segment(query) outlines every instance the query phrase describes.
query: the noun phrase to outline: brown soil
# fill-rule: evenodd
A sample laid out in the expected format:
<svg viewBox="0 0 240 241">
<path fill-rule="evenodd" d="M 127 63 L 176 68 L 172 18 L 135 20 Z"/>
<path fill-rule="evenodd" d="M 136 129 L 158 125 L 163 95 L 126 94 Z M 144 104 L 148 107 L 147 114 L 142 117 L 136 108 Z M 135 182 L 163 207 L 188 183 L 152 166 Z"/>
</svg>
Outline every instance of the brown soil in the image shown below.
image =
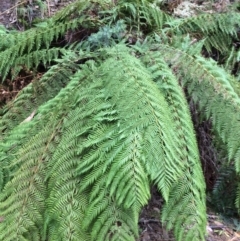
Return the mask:
<svg viewBox="0 0 240 241">
<path fill-rule="evenodd" d="M 75 0 L 50 0 L 42 1 L 42 5 L 37 4 L 37 0 L 0 0 L 0 24 L 4 25 L 7 28 L 16 28 L 19 30 L 24 30 L 25 25 L 31 26 L 34 20 L 39 19 L 39 20 L 47 18 L 54 14 L 58 10 L 74 1 Z"/>
<path fill-rule="evenodd" d="M 11 17 L 9 15 L 8 19 L 6 16 L 11 14 L 9 13 L 12 11 L 8 10 L 12 7 L 12 1 L 10 0 L 1 0 L 0 9 L 0 24 L 7 26 L 9 23 L 10 22 L 11 22 L 9 18 Z"/>
<path fill-rule="evenodd" d="M 138 241 L 175 241 L 172 233 L 167 231 L 164 227 L 160 221 L 160 213 L 161 207 L 163 203 L 163 200 L 155 188 L 153 188 L 152 193 L 152 197 L 149 203 L 142 211 L 139 221 L 140 233 L 140 237 Z M 221 220 L 219 216 L 212 212 L 208 210 L 208 215 L 207 236 L 206 241 L 240 241 L 240 232 L 236 232 L 234 227 Z"/>
</svg>

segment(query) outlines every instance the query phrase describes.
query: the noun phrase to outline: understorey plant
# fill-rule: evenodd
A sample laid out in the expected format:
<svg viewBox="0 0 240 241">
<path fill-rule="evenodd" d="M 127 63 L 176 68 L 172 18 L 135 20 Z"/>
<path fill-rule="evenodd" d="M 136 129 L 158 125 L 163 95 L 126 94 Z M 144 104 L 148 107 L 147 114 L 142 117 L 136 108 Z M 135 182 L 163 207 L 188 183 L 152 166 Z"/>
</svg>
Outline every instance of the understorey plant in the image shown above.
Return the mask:
<svg viewBox="0 0 240 241">
<path fill-rule="evenodd" d="M 31 82 L 26 86 L 10 101 L 1 108 L 0 121 L 0 240 L 57 241 L 95 241 L 120 240 L 124 241 L 137 240 L 139 235 L 138 221 L 141 210 L 149 202 L 151 186 L 156 186 L 164 201 L 160 218 L 168 230 L 173 230 L 176 240 L 195 241 L 206 240 L 206 186 L 195 133 L 188 102 L 189 98 L 197 105 L 202 119 L 211 120 L 214 136 L 221 142 L 227 159 L 222 165 L 227 165 L 234 175 L 235 210 L 240 211 L 240 192 L 239 183 L 240 159 L 240 109 L 239 86 L 235 76 L 239 73 L 234 68 L 237 63 L 238 49 L 233 47 L 239 36 L 240 15 L 238 11 L 212 14 L 206 13 L 178 20 L 160 8 L 154 1 L 88 1 L 78 0 L 63 9 L 47 20 L 21 33 L 5 31 L 0 32 L 6 41 L 0 43 L 0 74 L 2 83 L 10 80 L 14 81 L 26 70 L 36 73 Z M 208 57 L 217 52 L 222 57 L 222 61 Z M 75 41 L 66 41 L 66 35 L 73 36 Z M 38 72 L 40 67 L 44 69 L 44 73 L 39 77 Z M 87 33 L 84 37 L 80 34 L 76 40 L 77 33 Z"/>
</svg>

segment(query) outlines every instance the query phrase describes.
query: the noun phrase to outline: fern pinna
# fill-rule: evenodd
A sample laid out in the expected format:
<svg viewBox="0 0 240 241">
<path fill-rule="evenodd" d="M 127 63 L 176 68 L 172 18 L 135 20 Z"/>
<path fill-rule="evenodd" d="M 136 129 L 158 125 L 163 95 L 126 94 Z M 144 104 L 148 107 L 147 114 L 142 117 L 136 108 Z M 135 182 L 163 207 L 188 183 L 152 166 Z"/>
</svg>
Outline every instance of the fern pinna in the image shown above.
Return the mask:
<svg viewBox="0 0 240 241">
<path fill-rule="evenodd" d="M 19 35 L 14 32 L 9 38 L 13 41 L 23 40 L 15 46 L 1 46 L 0 72 L 2 80 L 15 77 L 20 69 L 33 69 L 41 64 L 45 66 L 46 72 L 40 79 L 36 79 L 20 91 L 16 97 L 2 108 L 0 123 L 0 240 L 56 241 L 61 240 L 78 241 L 137 240 L 139 235 L 138 221 L 141 210 L 150 200 L 150 187 L 155 184 L 164 200 L 160 218 L 169 230 L 173 230 L 176 240 L 193 241 L 206 240 L 206 199 L 204 178 L 196 139 L 187 100 L 190 96 L 198 105 L 203 117 L 212 121 L 216 138 L 223 143 L 229 160 L 223 164 L 239 179 L 239 150 L 240 146 L 237 136 L 239 129 L 239 87 L 235 79 L 214 61 L 203 57 L 202 53 L 206 51 L 210 52 L 214 48 L 229 61 L 231 53 L 225 50 L 237 37 L 239 13 L 210 15 L 205 14 L 180 20 L 176 20 L 160 9 L 158 5 L 149 1 L 141 1 L 142 5 L 137 1 L 115 3 L 106 1 L 85 2 L 80 0 L 73 3 L 45 22 Z M 52 40 L 75 28 L 92 29 L 92 34 L 69 46 L 61 47 L 51 46 Z M 217 44 L 209 37 L 209 33 L 228 36 L 228 41 L 222 45 L 221 41 Z M 238 183 L 234 187 L 236 207 L 239 211 L 240 197 Z M 201 27 L 201 23 L 207 19 L 211 19 L 212 25 Z M 133 43 L 133 37 L 139 40 Z"/>
</svg>

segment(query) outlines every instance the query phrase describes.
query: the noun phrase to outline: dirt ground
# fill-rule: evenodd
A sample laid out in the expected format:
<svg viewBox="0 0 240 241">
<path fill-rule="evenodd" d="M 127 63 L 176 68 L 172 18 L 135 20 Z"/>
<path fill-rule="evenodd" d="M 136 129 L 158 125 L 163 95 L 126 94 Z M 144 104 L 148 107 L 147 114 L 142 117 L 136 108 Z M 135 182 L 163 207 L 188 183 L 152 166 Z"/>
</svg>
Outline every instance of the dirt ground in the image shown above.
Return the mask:
<svg viewBox="0 0 240 241">
<path fill-rule="evenodd" d="M 21 31 L 25 28 L 24 24 L 30 26 L 37 19 L 41 20 L 47 18 L 52 15 L 57 11 L 68 4 L 69 4 L 75 0 L 49 0 L 41 1 L 37 2 L 36 0 L 0 0 L 0 24 L 4 25 L 7 28 L 15 28 Z"/>
<path fill-rule="evenodd" d="M 42 18 L 46 18 L 52 15 L 59 9 L 63 7 L 68 4 L 75 0 L 46 0 L 45 2 L 44 9 L 41 10 L 39 5 L 35 4 L 35 0 L 0 0 L 0 24 L 4 25 L 5 27 L 10 28 L 14 27 L 21 31 L 24 30 L 24 24 L 19 20 L 23 18 L 27 21 L 32 21 L 34 17 Z M 173 241 L 175 240 L 171 232 L 169 232 L 164 228 L 159 219 L 161 207 L 163 203 L 163 201 L 161 197 L 154 188 L 152 191 L 152 197 L 149 203 L 142 211 L 139 221 L 140 233 L 140 237 L 138 241 Z M 210 211 L 208 213 L 208 219 L 207 232 L 208 236 L 205 241 L 240 241 L 240 232 L 237 232 L 234 227 L 222 221 L 219 216 Z M 226 7 L 226 3 L 229 3 L 229 1 L 214 1 L 217 2 L 214 6 L 216 10 L 221 8 L 222 9 Z M 20 15 L 18 11 L 20 7 L 30 10 L 25 12 Z M 176 6 L 175 7 L 175 14 L 182 14 L 182 10 Z M 181 1 L 171 1 L 174 2 L 183 2 Z M 194 1 L 197 2 L 205 2 L 203 1 Z"/>
<path fill-rule="evenodd" d="M 163 200 L 155 188 L 152 191 L 152 197 L 148 205 L 143 209 L 139 219 L 139 223 L 141 235 L 138 241 L 175 241 L 175 240 L 171 232 L 169 232 L 164 228 L 159 219 L 161 207 L 163 203 Z M 227 223 L 221 220 L 220 216 L 209 210 L 207 216 L 208 217 L 207 234 L 206 241 L 240 241 L 240 232 L 237 232 L 234 227 Z"/>
</svg>

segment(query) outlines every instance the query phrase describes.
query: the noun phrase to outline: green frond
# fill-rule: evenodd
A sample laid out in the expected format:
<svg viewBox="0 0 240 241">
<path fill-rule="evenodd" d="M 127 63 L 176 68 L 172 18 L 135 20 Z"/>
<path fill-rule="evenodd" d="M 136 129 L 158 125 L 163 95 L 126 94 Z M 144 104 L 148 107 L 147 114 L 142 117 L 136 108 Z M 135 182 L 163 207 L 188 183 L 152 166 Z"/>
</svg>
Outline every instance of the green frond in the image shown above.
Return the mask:
<svg viewBox="0 0 240 241">
<path fill-rule="evenodd" d="M 140 31 L 141 28 L 148 32 L 153 32 L 162 29 L 165 23 L 171 19 L 170 15 L 163 11 L 155 4 L 151 1 L 145 0 L 137 1 L 139 0 L 134 0 L 128 1 L 122 0 L 117 2 L 113 7 L 106 10 L 103 13 L 107 14 L 106 19 L 107 21 L 114 22 L 118 19 L 122 17 L 123 15 L 127 15 L 126 22 L 132 27 L 136 29 L 134 30 Z"/>
<path fill-rule="evenodd" d="M 175 147 L 170 144 L 173 134 L 169 128 L 171 121 L 165 101 L 157 87 L 152 81 L 149 73 L 139 61 L 128 53 L 129 49 L 120 46 L 116 48 L 106 49 L 106 54 L 108 58 L 103 64 L 89 72 L 84 82 L 80 83 L 78 75 L 74 78 L 79 82 L 78 92 L 74 95 L 75 105 L 69 121 L 65 120 L 63 128 L 67 125 L 67 134 L 62 145 L 66 149 L 56 149 L 51 163 L 55 164 L 50 169 L 49 178 L 56 175 L 63 176 L 65 168 L 70 167 L 71 163 L 67 160 L 74 160 L 78 157 L 77 177 L 80 181 L 80 195 L 89 191 L 89 204 L 83 219 L 83 225 L 90 233 L 94 240 L 106 240 L 110 232 L 120 240 L 124 240 L 123 233 L 128 233 L 130 238 L 136 237 L 138 214 L 142 206 L 146 204 L 149 197 L 148 174 L 154 180 L 158 180 L 159 187 L 166 199 L 173 182 L 178 179 L 181 172 L 181 165 L 178 160 Z M 53 197 L 58 197 L 57 192 L 59 188 L 54 188 L 55 182 L 50 182 L 49 187 L 52 191 Z M 157 139 L 152 143 L 153 135 Z M 110 198 L 103 201 L 103 197 Z M 129 226 L 130 219 L 133 225 Z M 124 231 L 111 231 L 116 229 Z M 53 204 L 57 201 L 49 201 Z M 100 231 L 102 236 L 97 235 Z M 116 69 L 117 72 L 110 71 Z M 173 162 L 173 158 L 178 165 Z"/>
<path fill-rule="evenodd" d="M 69 82 L 69 77 L 77 70 L 78 66 L 73 61 L 70 57 L 53 66 L 44 74 L 40 80 L 36 79 L 22 90 L 18 94 L 14 100 L 8 103 L 3 111 L 4 115 L 0 118 L 0 132 L 3 134 L 0 138 L 1 139 L 7 136 L 7 133 L 30 116 L 33 111 L 38 109 L 42 104 L 57 95 L 60 90 Z"/>
<path fill-rule="evenodd" d="M 8 182 L 0 196 L 1 203 L 0 206 L 0 210 L 1 216 L 3 216 L 5 220 L 0 226 L 0 240 L 28 240 L 23 237 L 34 234 L 35 230 L 40 234 L 44 219 L 43 214 L 45 209 L 46 189 L 44 184 L 45 158 L 47 148 L 42 145 L 44 142 L 49 143 L 51 140 L 51 134 L 49 137 L 49 129 L 45 127 L 45 130 L 39 135 L 32 139 L 28 146 L 23 149 L 19 159 L 17 161 L 21 166 L 16 172 L 16 174 L 12 180 Z M 7 228 L 11 225 L 11 229 Z M 40 138 L 41 142 L 38 141 Z"/>
<path fill-rule="evenodd" d="M 49 184 L 49 196 L 47 200 L 47 210 L 46 212 L 48 217 L 47 221 L 49 221 L 45 224 L 49 229 L 49 225 L 52 221 L 55 224 L 51 225 L 52 229 L 54 227 L 53 231 L 49 230 L 50 236 L 50 240 L 68 240 L 70 241 L 91 240 L 89 234 L 84 230 L 82 225 L 82 221 L 84 217 L 84 212 L 88 204 L 88 193 L 80 192 L 79 187 L 80 187 L 81 179 L 75 176 L 75 170 L 80 159 L 73 155 L 75 150 L 73 149 L 77 148 L 75 140 L 69 141 L 69 145 L 64 148 L 65 142 L 64 135 L 62 139 L 57 149 L 57 150 L 49 163 L 49 167 L 51 167 L 52 160 L 55 161 L 56 159 L 61 166 L 48 178 Z"/>
<path fill-rule="evenodd" d="M 61 14 L 64 15 L 68 8 L 65 8 L 58 18 L 57 15 L 44 24 L 38 26 L 29 30 L 16 34 L 15 39 L 15 44 L 12 46 L 1 52 L 0 69 L 0 75 L 3 81 L 6 78 L 10 71 L 12 71 L 13 77 L 25 66 L 37 66 L 41 62 L 45 63 L 53 60 L 56 56 L 58 51 L 53 49 L 49 50 L 52 41 L 57 39 L 64 34 L 68 30 L 72 30 L 82 25 L 90 27 L 95 25 L 91 22 L 89 16 L 84 14 L 80 17 L 66 22 L 55 24 L 61 18 Z M 84 11 L 89 3 L 87 4 L 82 1 L 76 1 L 74 7 L 77 3 L 83 5 L 82 8 L 74 10 Z"/>
<path fill-rule="evenodd" d="M 90 7 L 90 8 L 94 8 L 95 6 L 95 4 L 91 4 L 93 5 L 91 6 L 89 1 L 79 0 L 78 0 L 71 3 L 69 4 L 64 8 L 60 11 L 59 11 L 52 17 L 52 21 L 55 22 L 65 22 L 70 19 L 69 18 L 75 14 L 79 15 Z M 97 3 L 102 1 L 95 1 L 95 0 L 91 2 L 93 3 Z"/>
<path fill-rule="evenodd" d="M 23 62 L 27 69 L 33 69 L 33 68 L 38 66 L 42 62 L 44 66 L 48 66 L 46 65 L 52 63 L 50 62 L 58 58 L 62 51 L 61 52 L 61 48 L 51 48 L 53 49 L 43 50 L 39 50 L 33 51 L 31 54 L 27 54 L 15 59 L 15 60 L 11 67 L 11 74 L 13 79 L 18 75 L 20 71 L 23 67 Z"/>
<path fill-rule="evenodd" d="M 200 108 L 207 119 L 211 118 L 214 128 L 225 145 L 228 153 L 229 160 L 234 160 L 236 173 L 238 173 L 240 169 L 240 154 L 239 150 L 240 148 L 238 138 L 236 138 L 237 133 L 239 133 L 239 109 L 240 99 L 238 94 L 235 90 L 235 82 L 234 78 L 221 68 L 212 60 L 207 60 L 199 56 L 193 57 L 181 51 L 164 46 L 163 49 L 168 48 L 168 54 L 172 53 L 171 58 L 168 58 L 171 56 L 166 56 L 167 61 L 171 62 L 175 67 L 178 66 L 178 70 L 183 76 L 183 84 L 186 86 L 194 101 L 198 103 Z"/>
<path fill-rule="evenodd" d="M 111 102 L 115 106 L 119 108 L 119 113 L 124 121 L 122 125 L 125 126 L 125 123 L 131 123 L 132 127 L 137 129 L 144 134 L 144 141 L 152 145 L 146 145 L 143 151 L 146 155 L 145 160 L 148 160 L 146 168 L 150 170 L 160 171 L 152 176 L 153 179 L 159 179 L 160 187 L 164 197 L 167 199 L 168 195 L 168 189 L 177 177 L 178 171 L 180 175 L 182 165 L 177 156 L 177 152 L 173 143 L 173 136 L 174 136 L 169 127 L 173 125 L 167 105 L 161 93 L 158 89 L 156 84 L 152 80 L 150 73 L 145 68 L 138 59 L 128 54 L 129 49 L 117 47 L 116 49 L 113 48 L 110 53 L 115 55 L 114 59 L 109 59 L 106 64 L 117 71 L 118 75 L 114 74 L 114 70 L 108 73 L 110 79 L 115 79 L 115 81 L 106 83 L 109 89 L 106 93 L 112 93 L 112 96 L 109 96 Z M 166 174 L 169 173 L 176 173 L 176 176 Z M 156 138 L 153 144 L 152 139 L 153 135 Z M 136 119 L 136 123 L 132 121 Z M 123 81 L 125 79 L 128 81 Z"/>
<path fill-rule="evenodd" d="M 61 127 L 64 122 L 64 110 L 69 104 L 70 90 L 76 88 L 81 83 L 81 75 L 77 74 L 77 78 L 74 79 L 52 99 L 50 100 L 39 108 L 38 118 L 33 119 L 31 125 L 38 133 L 32 138 L 20 149 L 16 155 L 17 159 L 13 160 L 11 166 L 15 166 L 20 168 L 15 168 L 13 179 L 6 185 L 1 195 L 0 213 L 5 219 L 4 225 L 0 226 L 1 239 L 10 240 L 20 240 L 26 235 L 30 235 L 34 229 L 38 229 L 39 234 L 42 234 L 44 223 L 44 216 L 46 208 L 47 191 L 46 178 L 47 165 L 51 160 L 51 158 L 57 147 L 61 136 Z M 7 230 L 5 225 L 10 225 L 12 230 Z M 58 224 L 60 225 L 58 231 L 66 226 Z M 54 108 L 54 112 L 49 112 L 49 108 Z M 58 102 L 60 98 L 63 102 Z M 77 239 L 68 239 L 71 240 L 79 240 Z M 30 123 L 26 123 L 26 125 L 30 125 Z M 63 198 L 61 202 L 65 202 Z"/>
<path fill-rule="evenodd" d="M 91 160 L 95 160 L 94 158 L 99 156 L 94 154 L 99 152 L 96 148 L 102 142 L 107 147 L 106 143 L 104 143 L 105 138 L 110 138 L 109 134 L 103 138 L 99 136 L 101 133 L 105 134 L 104 129 L 99 126 L 99 121 L 104 122 L 109 122 L 114 121 L 114 111 L 111 110 L 111 106 L 105 104 L 105 99 L 99 90 L 101 86 L 95 78 L 99 72 L 95 73 L 87 74 L 89 80 L 91 79 L 96 81 L 87 81 L 87 85 L 79 85 L 80 91 L 76 100 L 78 104 L 74 105 L 75 109 L 71 112 L 64 123 L 63 128 L 67 128 L 66 133 L 56 150 L 49 165 L 51 166 L 49 175 L 49 188 L 52 189 L 49 201 L 50 210 L 52 210 L 50 215 L 52 219 L 55 218 L 60 226 L 55 229 L 56 234 L 53 234 L 55 237 L 59 229 L 63 230 L 66 223 L 63 219 L 62 213 L 67 212 L 66 206 L 68 206 L 69 199 L 63 198 L 72 196 L 70 190 L 75 187 L 72 192 L 77 195 L 76 190 L 80 191 L 78 197 L 74 202 L 77 206 L 72 208 L 76 213 L 76 217 L 84 217 L 79 219 L 84 227 L 91 232 L 91 236 L 93 240 L 104 240 L 109 239 L 112 235 L 122 241 L 127 235 L 129 240 L 133 240 L 137 235 L 137 220 L 132 218 L 129 221 L 131 209 L 124 214 L 121 207 L 117 205 L 114 212 L 110 203 L 113 197 L 109 197 L 109 201 L 104 202 L 103 197 L 105 193 L 106 187 L 104 187 L 101 193 L 102 185 L 97 181 L 99 177 L 101 182 L 105 181 L 104 175 L 104 169 L 100 164 L 101 159 L 97 159 L 90 174 L 84 177 L 85 170 L 84 167 L 88 163 L 88 174 L 91 167 Z M 86 235 L 80 236 L 79 225 L 69 217 L 73 231 L 76 235 L 76 240 L 82 240 Z M 80 198 L 83 194 L 85 198 L 89 196 L 89 205 L 86 207 Z M 83 156 L 87 149 L 93 148 L 87 156 Z M 77 171 L 78 175 L 74 174 L 74 165 L 78 166 Z M 107 156 L 102 160 L 105 160 L 105 167 L 107 164 Z M 60 193 L 63 197 L 58 201 Z M 83 189 L 87 184 L 87 188 L 84 192 Z M 90 92 L 93 96 L 89 99 Z M 97 196 L 92 195 L 95 191 Z M 89 194 L 85 194 L 90 190 L 91 190 Z M 135 229 L 133 234 L 131 229 Z M 90 156 L 93 152 L 93 158 Z M 74 238 L 70 239 L 67 240 L 75 240 Z M 56 184 L 55 180 L 59 180 Z M 89 188 L 93 184 L 92 189 Z M 84 216 L 80 212 L 84 212 Z M 84 211 L 87 207 L 86 213 Z"/>
<path fill-rule="evenodd" d="M 222 166 L 218 172 L 218 174 L 214 187 L 211 198 L 211 202 L 215 207 L 218 211 L 226 215 L 230 215 L 234 213 L 235 211 L 235 207 L 239 208 L 238 202 L 240 200 L 238 196 L 237 196 L 239 192 L 238 189 L 238 185 L 239 179 L 237 174 L 236 174 L 234 166 L 227 166 L 225 162 Z"/>
<path fill-rule="evenodd" d="M 234 72 L 234 74 L 239 84 L 240 80 L 240 64 L 239 66 L 240 58 L 240 51 L 234 47 L 232 47 L 231 52 L 230 50 L 228 55 L 227 55 L 223 65 L 225 69 L 231 73 L 232 72 Z M 239 88 L 240 87 L 236 88 L 239 89 Z"/>
<path fill-rule="evenodd" d="M 236 189 L 236 194 L 235 205 L 238 211 L 239 214 L 240 206 L 240 189 L 239 178 L 240 180 L 239 174 L 237 179 L 238 181 Z"/>
<path fill-rule="evenodd" d="M 108 196 L 107 189 L 100 191 L 98 198 L 93 201 L 89 206 L 85 215 L 86 220 L 86 224 L 91 231 L 92 240 L 100 241 L 107 240 L 120 240 L 124 241 L 125 240 L 134 241 L 138 236 L 138 228 L 137 221 L 138 217 L 134 211 L 130 208 L 128 209 L 122 206 L 117 204 L 113 197 Z M 91 222 L 93 218 L 97 218 L 97 221 Z"/>
<path fill-rule="evenodd" d="M 4 174 L 1 179 L 0 191 L 11 177 L 12 168 L 10 166 L 18 151 L 30 138 L 36 134 L 36 131 L 41 131 L 42 125 L 37 124 L 41 117 L 41 115 L 37 108 L 58 94 L 61 89 L 65 87 L 73 71 L 76 71 L 77 65 L 75 65 L 69 61 L 60 63 L 54 66 L 38 81 L 34 82 L 23 89 L 13 101 L 6 107 L 4 116 L 0 119 L 0 131 L 2 134 L 0 138 L 2 141 L 0 145 L 1 166 L 0 169 Z"/>
<path fill-rule="evenodd" d="M 204 215 L 206 210 L 205 203 L 205 187 L 203 175 L 201 168 L 195 134 L 193 131 L 193 125 L 191 120 L 190 113 L 183 91 L 168 65 L 164 61 L 161 54 L 157 52 L 150 52 L 149 50 L 143 58 L 144 61 L 153 75 L 154 79 L 162 93 L 164 93 L 166 99 L 174 121 L 174 131 L 177 138 L 176 141 L 179 151 L 179 158 L 183 164 L 183 173 L 171 190 L 169 199 L 164 206 L 162 213 L 162 220 L 166 223 L 168 228 L 170 229 L 174 228 L 175 236 L 180 240 L 188 241 L 195 240 L 203 240 L 206 227 L 206 215 Z"/>
<path fill-rule="evenodd" d="M 201 168 L 199 164 L 192 165 L 189 168 L 173 187 L 170 194 L 169 202 L 164 205 L 162 212 L 161 218 L 166 224 L 168 229 L 173 229 L 175 236 L 178 240 L 205 240 L 206 224 L 206 218 L 205 195 L 203 190 L 205 190 L 205 186 Z"/>
<path fill-rule="evenodd" d="M 15 36 L 18 32 L 14 30 L 8 31 L 10 30 L 8 30 L 2 25 L 0 25 L 0 40 L 1 38 L 0 47 L 0 51 L 3 51 L 8 48 L 17 43 L 16 42 Z"/>
<path fill-rule="evenodd" d="M 51 71 L 47 72 L 36 86 L 32 84 L 26 87 L 15 101 L 14 100 L 8 111 L 4 116 L 1 121 L 3 135 L 2 136 L 4 142 L 0 144 L 1 162 L 1 170 L 4 170 L 5 174 L 0 187 L 2 189 L 7 181 L 12 176 L 15 169 L 12 165 L 14 157 L 19 155 L 18 152 L 29 140 L 44 128 L 49 122 L 55 120 L 52 118 L 61 118 L 62 113 L 69 104 L 69 100 L 70 95 L 69 90 L 76 88 L 81 78 L 77 72 L 78 78 L 72 81 L 67 85 L 67 83 L 73 71 L 76 71 L 77 65 L 71 64 L 71 62 L 65 63 L 64 61 L 53 67 L 52 67 Z M 31 107 L 35 109 L 33 113 L 32 119 L 28 120 L 26 119 L 22 121 L 25 117 L 22 116 L 30 110 L 26 109 Z M 53 79 L 54 79 L 58 78 L 58 84 L 54 85 Z M 13 121 L 8 123 L 7 120 L 13 119 Z"/>
<path fill-rule="evenodd" d="M 212 60 L 207 60 L 199 56 L 193 57 L 179 50 L 164 46 L 163 49 L 168 48 L 169 53 L 167 53 L 166 60 L 170 62 L 174 66 L 178 66 L 180 72 L 184 77 L 182 83 L 187 86 L 189 93 L 192 94 L 194 101 L 199 102 L 200 109 L 204 110 L 206 118 L 211 118 L 215 128 L 224 142 L 227 142 L 229 154 L 229 159 L 234 158 L 236 159 L 236 166 L 238 162 L 238 157 L 236 155 L 239 143 L 234 137 L 233 133 L 238 133 L 238 120 L 239 118 L 238 113 L 240 100 L 238 94 L 235 90 L 235 82 L 234 78 L 221 68 Z M 175 51 L 175 55 L 169 56 L 171 51 L 172 55 Z M 198 77 L 196 80 L 196 74 Z"/>
<path fill-rule="evenodd" d="M 240 13 L 236 12 L 229 12 L 227 13 L 213 13 L 211 14 L 207 13 L 183 19 L 178 19 L 168 22 L 170 28 L 165 28 L 164 31 L 168 34 L 178 34 L 180 35 L 185 34 L 189 34 L 193 37 L 197 39 L 205 39 L 204 44 L 206 48 L 210 53 L 212 47 L 222 52 L 228 52 L 231 45 L 232 39 L 237 37 L 237 28 L 239 27 L 240 17 Z"/>
</svg>

